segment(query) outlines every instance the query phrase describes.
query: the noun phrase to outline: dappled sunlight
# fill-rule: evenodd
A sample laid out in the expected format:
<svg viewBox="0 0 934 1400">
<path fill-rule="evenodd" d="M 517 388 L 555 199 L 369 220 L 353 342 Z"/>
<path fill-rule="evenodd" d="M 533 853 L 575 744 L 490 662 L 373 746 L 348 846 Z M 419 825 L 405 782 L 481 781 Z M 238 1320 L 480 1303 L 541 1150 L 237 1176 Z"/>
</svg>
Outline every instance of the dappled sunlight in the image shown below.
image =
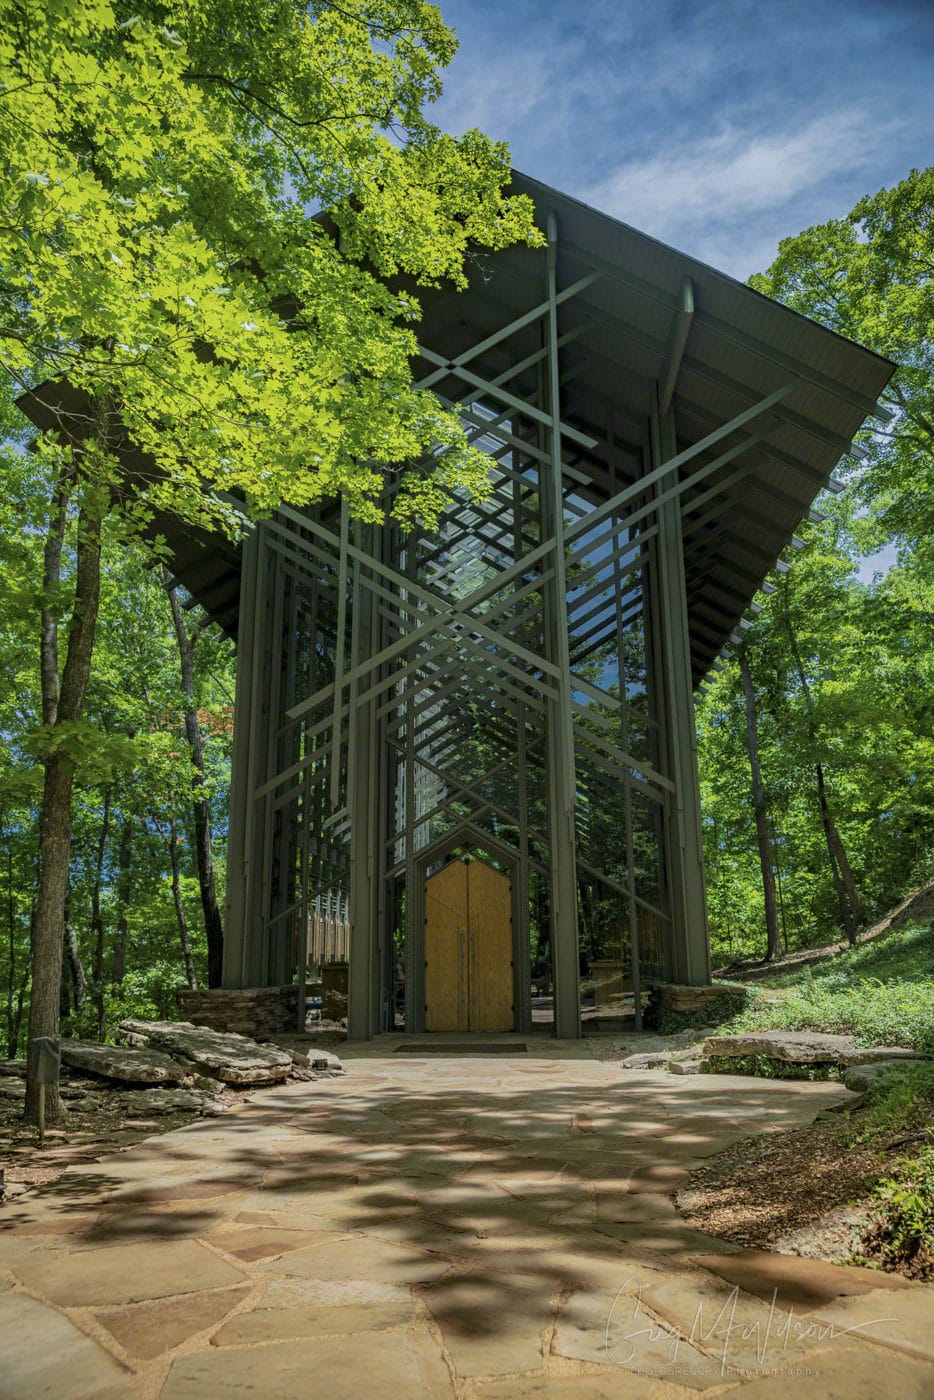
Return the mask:
<svg viewBox="0 0 934 1400">
<path fill-rule="evenodd" d="M 696 1164 L 748 1136 L 808 1122 L 817 1110 L 846 1094 L 838 1086 L 700 1076 L 680 1081 L 658 1072 L 630 1072 L 544 1047 L 535 1061 L 464 1055 L 388 1060 L 381 1043 L 347 1049 L 345 1078 L 292 1085 L 266 1093 L 221 1119 L 203 1120 L 95 1164 L 70 1170 L 48 1191 L 18 1205 L 0 1239 L 0 1264 L 19 1286 L 55 1301 L 81 1282 L 127 1347 L 143 1328 L 142 1346 L 171 1357 L 177 1334 L 204 1330 L 198 1345 L 229 1354 L 231 1346 L 286 1345 L 288 1340 L 401 1328 L 411 1344 L 456 1378 L 505 1375 L 594 1361 L 620 1366 L 601 1349 L 600 1332 L 614 1298 L 665 1287 L 670 1279 L 726 1299 L 729 1286 L 692 1259 L 729 1260 L 739 1248 L 684 1223 L 672 1195 Z M 680 1325 L 655 1310 L 652 1325 L 674 1344 Z M 193 1296 L 195 1325 L 169 1304 Z M 73 1227 L 57 1233 L 54 1217 L 73 1213 Z M 637 1354 L 629 1369 L 648 1366 Z"/>
</svg>

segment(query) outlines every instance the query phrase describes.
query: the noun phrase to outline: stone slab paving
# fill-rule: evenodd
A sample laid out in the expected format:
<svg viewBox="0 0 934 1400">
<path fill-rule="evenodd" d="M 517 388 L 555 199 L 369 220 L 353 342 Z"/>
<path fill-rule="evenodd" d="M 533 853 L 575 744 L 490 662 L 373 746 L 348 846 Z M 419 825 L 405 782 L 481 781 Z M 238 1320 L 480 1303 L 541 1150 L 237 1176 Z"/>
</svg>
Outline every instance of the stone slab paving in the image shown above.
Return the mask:
<svg viewBox="0 0 934 1400">
<path fill-rule="evenodd" d="M 347 1049 L 345 1078 L 278 1086 L 221 1120 L 203 1120 L 68 1172 L 54 1185 L 0 1209 L 0 1399 L 204 1400 L 247 1394 L 274 1400 L 320 1395 L 330 1400 L 428 1399 L 679 1400 L 692 1396 L 777 1400 L 806 1392 L 819 1400 L 934 1397 L 934 1289 L 884 1275 L 730 1245 L 683 1224 L 671 1197 L 693 1164 L 745 1136 L 793 1127 L 850 1095 L 837 1084 L 626 1070 L 593 1059 L 587 1046 L 529 1037 L 523 1054 L 396 1054 L 397 1038 Z"/>
</svg>

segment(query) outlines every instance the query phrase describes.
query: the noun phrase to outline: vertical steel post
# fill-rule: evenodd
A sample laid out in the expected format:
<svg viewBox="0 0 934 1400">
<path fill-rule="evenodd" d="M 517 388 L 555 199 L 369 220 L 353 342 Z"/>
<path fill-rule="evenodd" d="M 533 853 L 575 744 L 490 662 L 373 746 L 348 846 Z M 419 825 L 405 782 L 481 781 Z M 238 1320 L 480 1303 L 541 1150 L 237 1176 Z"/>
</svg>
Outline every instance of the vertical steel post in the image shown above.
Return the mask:
<svg viewBox="0 0 934 1400">
<path fill-rule="evenodd" d="M 662 669 L 662 702 L 670 775 L 676 786 L 675 794 L 666 794 L 665 841 L 671 899 L 672 931 L 672 974 L 678 982 L 698 986 L 710 981 L 697 752 L 680 503 L 676 495 L 660 506 L 657 513 L 658 609 L 660 631 L 658 652 Z M 653 469 L 671 459 L 677 451 L 673 413 L 659 414 L 656 403 L 652 410 L 651 439 Z M 660 495 L 673 483 L 664 475 L 656 485 L 656 494 Z"/>
<path fill-rule="evenodd" d="M 375 924 L 375 894 L 372 811 L 375 799 L 375 776 L 378 770 L 375 748 L 375 705 L 373 700 L 361 703 L 360 694 L 369 684 L 369 671 L 352 683 L 349 703 L 347 755 L 347 803 L 350 828 L 350 938 L 348 979 L 348 1039 L 369 1040 L 373 1033 L 373 999 Z M 370 654 L 372 595 L 362 584 L 360 560 L 355 560 L 352 577 L 351 644 L 351 669 L 362 665 Z M 365 528 L 355 525 L 357 548 L 365 549 Z"/>
<path fill-rule="evenodd" d="M 374 848 L 376 895 L 376 919 L 379 964 L 378 1009 L 375 1028 L 382 1032 L 394 1030 L 395 972 L 394 922 L 392 918 L 392 901 L 388 899 L 387 858 L 387 841 L 389 834 L 388 812 L 392 787 L 389 745 L 387 741 L 388 718 L 378 718 L 379 704 L 375 704 L 375 736 L 378 758 L 373 765 L 378 769 L 377 786 L 377 800 L 374 804 Z M 373 530 L 374 546 L 382 560 L 397 558 L 398 532 L 392 525 Z M 389 632 L 387 619 L 378 608 L 373 607 L 373 648 L 374 654 L 388 644 Z M 380 680 L 386 677 L 388 668 L 384 666 L 379 673 Z"/>
<path fill-rule="evenodd" d="M 246 923 L 246 875 L 248 831 L 252 789 L 251 774 L 250 737 L 251 726 L 250 699 L 253 689 L 254 656 L 252 643 L 258 559 L 258 543 L 255 529 L 249 529 L 242 543 L 241 581 L 236 662 L 236 699 L 231 766 L 224 947 L 222 981 L 225 988 L 244 987 L 243 975 L 248 931 Z"/>
<path fill-rule="evenodd" d="M 517 776 L 518 838 L 519 857 L 512 877 L 514 883 L 513 918 L 513 1030 L 527 1032 L 532 1030 L 529 908 L 529 869 L 528 800 L 526 734 L 526 707 L 520 700 L 516 705 L 516 754 Z M 512 458 L 515 473 L 512 494 L 513 524 L 513 558 L 518 561 L 522 552 L 522 493 L 521 470 L 518 451 L 513 451 Z M 524 645 L 527 640 L 522 627 L 519 639 Z M 516 612 L 522 612 L 520 603 Z"/>
<path fill-rule="evenodd" d="M 333 705 L 330 786 L 330 807 L 333 812 L 340 806 L 340 781 L 343 717 L 343 680 L 345 660 L 345 644 L 347 593 L 349 510 L 346 497 L 342 497 L 340 508 L 340 548 L 338 564 L 338 587 L 335 656 L 334 700 Z"/>
<path fill-rule="evenodd" d="M 266 872 L 264 866 L 269 857 L 270 797 L 256 801 L 254 793 L 268 775 L 270 758 L 270 717 L 269 713 L 270 641 L 269 553 L 266 547 L 262 523 L 250 533 L 251 560 L 245 560 L 246 573 L 252 576 L 248 590 L 250 605 L 241 625 L 240 644 L 250 654 L 245 666 L 249 682 L 246 699 L 245 730 L 241 754 L 245 754 L 243 792 L 234 805 L 238 811 L 242 806 L 243 834 L 237 854 L 242 853 L 242 863 L 234 875 L 235 889 L 242 893 L 239 916 L 242 921 L 239 970 L 231 969 L 233 980 L 224 979 L 227 986 L 248 987 L 266 985 L 266 922 L 269 911 L 263 900 Z"/>
<path fill-rule="evenodd" d="M 370 929 L 369 987 L 370 991 L 369 1022 L 369 1035 L 378 1034 L 382 1028 L 383 953 L 385 936 L 382 920 L 382 901 L 384 836 L 383 807 L 384 803 L 382 726 L 377 716 L 378 705 L 375 699 L 366 704 L 366 750 L 365 759 L 369 773 L 368 803 L 366 813 L 368 828 L 367 851 L 367 894 Z M 360 587 L 358 599 L 364 601 L 360 594 L 365 593 L 366 656 L 375 656 L 379 650 L 380 630 L 379 612 L 369 588 Z M 383 541 L 381 527 L 371 524 L 362 531 L 368 552 L 372 559 L 377 559 Z M 360 572 L 358 568 L 357 581 L 360 585 Z"/>
<path fill-rule="evenodd" d="M 628 768 L 623 783 L 624 832 L 630 959 L 634 1006 L 634 1025 L 636 1030 L 642 1030 L 640 945 L 635 864 L 631 780 Z M 623 615 L 623 576 L 619 555 L 614 559 L 613 575 L 618 681 L 620 705 L 620 742 L 623 753 L 629 753 L 629 705 L 626 654 L 626 638 L 622 623 Z M 608 420 L 609 470 L 609 491 L 612 496 L 619 489 L 616 474 L 616 451 L 612 415 Z M 612 536 L 612 547 L 615 552 L 625 543 L 631 542 L 631 535 L 627 530 L 624 540 L 619 532 Z"/>
<path fill-rule="evenodd" d="M 577 798 L 568 628 L 562 478 L 561 408 L 557 318 L 557 223 L 553 212 L 549 212 L 547 266 L 547 372 L 549 428 L 549 463 L 542 465 L 542 496 L 543 523 L 553 542 L 551 582 L 547 591 L 550 603 L 546 611 L 546 656 L 559 668 L 560 676 L 548 693 L 546 727 L 550 852 L 550 908 L 555 1007 L 554 1030 L 559 1038 L 577 1038 L 580 1034 L 575 808 Z"/>
<path fill-rule="evenodd" d="M 262 902 L 264 917 L 269 920 L 264 980 L 269 985 L 285 985 L 291 978 L 290 931 L 287 922 L 279 918 L 272 922 L 288 905 L 287 875 L 289 862 L 290 828 L 289 807 L 284 805 L 274 813 L 266 800 L 263 805 L 266 810 L 264 823 L 266 843 Z M 285 747 L 280 736 L 283 716 L 282 689 L 285 676 L 285 657 L 283 647 L 286 576 L 281 555 L 276 551 L 270 557 L 270 571 L 272 624 L 268 640 L 270 650 L 268 676 L 268 740 L 269 772 L 279 772 L 286 766 Z"/>
<path fill-rule="evenodd" d="M 423 1031 L 425 1023 L 424 978 L 424 924 L 418 886 L 419 878 L 415 858 L 416 780 L 416 760 L 414 740 L 416 697 L 412 684 L 405 702 L 404 817 L 405 903 L 405 1031 L 410 1032 Z M 413 529 L 407 536 L 405 550 L 405 575 L 414 581 L 417 573 L 417 537 Z M 406 664 L 402 674 L 403 683 L 408 685 L 415 680 L 415 648 L 405 652 Z M 405 593 L 405 602 L 410 603 L 412 595 Z"/>
</svg>

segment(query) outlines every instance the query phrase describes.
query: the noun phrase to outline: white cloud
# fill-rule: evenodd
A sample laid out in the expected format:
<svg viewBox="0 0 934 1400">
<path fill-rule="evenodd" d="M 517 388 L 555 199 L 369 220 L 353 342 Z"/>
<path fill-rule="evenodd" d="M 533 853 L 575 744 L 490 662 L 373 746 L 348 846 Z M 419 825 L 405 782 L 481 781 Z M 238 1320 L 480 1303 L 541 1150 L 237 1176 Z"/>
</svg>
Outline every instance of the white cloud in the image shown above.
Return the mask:
<svg viewBox="0 0 934 1400">
<path fill-rule="evenodd" d="M 504 139 L 514 143 L 528 134 L 540 139 L 547 130 L 567 130 L 567 104 L 574 101 L 573 91 L 557 82 L 561 59 L 561 47 L 549 42 L 526 48 L 507 46 L 488 53 L 466 48 L 458 53 L 445 79 L 443 95 L 429 115 L 446 130 L 456 133 L 478 126 L 495 139 Z"/>
<path fill-rule="evenodd" d="M 741 278 L 770 265 L 781 239 L 809 225 L 843 215 L 860 196 L 901 178 L 912 165 L 929 164 L 932 126 L 928 56 L 931 42 L 913 27 L 909 44 L 895 1 L 866 9 L 847 0 L 783 0 L 779 7 L 744 0 L 600 0 L 442 0 L 442 11 L 463 40 L 434 115 L 442 127 L 455 133 L 474 125 L 509 143 L 516 167 Z"/>
<path fill-rule="evenodd" d="M 751 133 L 731 124 L 695 143 L 680 141 L 677 149 L 619 164 L 611 175 L 588 187 L 582 194 L 589 203 L 699 257 L 742 275 L 764 265 L 762 259 L 774 252 L 778 238 L 796 230 L 814 195 L 819 195 L 818 218 L 829 218 L 827 190 L 837 184 L 847 186 L 893 137 L 891 125 L 881 126 L 876 115 L 854 107 L 816 116 L 786 132 Z M 851 203 L 863 190 L 857 185 Z"/>
</svg>

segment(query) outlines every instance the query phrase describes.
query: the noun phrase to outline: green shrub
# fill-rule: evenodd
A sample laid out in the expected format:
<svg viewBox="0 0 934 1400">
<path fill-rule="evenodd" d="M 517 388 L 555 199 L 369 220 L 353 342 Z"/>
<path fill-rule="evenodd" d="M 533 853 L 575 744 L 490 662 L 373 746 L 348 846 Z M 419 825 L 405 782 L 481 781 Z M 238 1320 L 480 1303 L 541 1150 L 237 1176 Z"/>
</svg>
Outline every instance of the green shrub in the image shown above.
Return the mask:
<svg viewBox="0 0 934 1400">
<path fill-rule="evenodd" d="M 898 1045 L 913 1048 L 924 1054 L 934 1054 L 934 981 L 911 982 L 862 979 L 854 985 L 823 979 L 807 979 L 779 1000 L 752 1006 L 732 1020 L 731 1028 L 738 1031 L 763 1028 L 796 1030 L 817 1029 L 832 1033 L 849 1034 L 862 1045 Z"/>
<path fill-rule="evenodd" d="M 903 1045 L 934 1056 L 934 936 L 930 922 L 894 930 L 808 967 L 778 972 L 765 984 L 785 991 L 779 999 L 751 1006 L 734 1019 L 729 1029 L 816 1029 L 853 1036 L 860 1044 Z"/>
<path fill-rule="evenodd" d="M 712 1029 L 735 1019 L 749 1007 L 758 1003 L 761 996 L 757 989 L 740 984 L 733 984 L 718 997 L 707 1002 L 701 1010 L 688 1014 L 669 1012 L 660 1019 L 658 1029 L 661 1034 L 670 1035 L 686 1030 Z"/>
<path fill-rule="evenodd" d="M 842 1073 L 837 1066 L 826 1064 L 801 1064 L 785 1061 L 762 1055 L 749 1054 L 741 1056 L 712 1056 L 703 1061 L 706 1072 L 745 1075 L 768 1078 L 818 1081 L 839 1079 Z"/>
<path fill-rule="evenodd" d="M 863 1244 L 867 1253 L 889 1268 L 899 1268 L 918 1278 L 934 1278 L 934 1147 L 924 1147 L 915 1158 L 903 1158 L 896 1163 L 893 1176 L 879 1182 L 874 1193 L 878 1203 L 876 1212 L 864 1235 Z"/>
<path fill-rule="evenodd" d="M 934 1120 L 934 1062 L 908 1067 L 894 1067 L 872 1085 L 868 1092 L 865 1114 L 865 1129 L 861 1136 L 862 1140 L 881 1134 L 900 1134 L 930 1131 Z"/>
</svg>

